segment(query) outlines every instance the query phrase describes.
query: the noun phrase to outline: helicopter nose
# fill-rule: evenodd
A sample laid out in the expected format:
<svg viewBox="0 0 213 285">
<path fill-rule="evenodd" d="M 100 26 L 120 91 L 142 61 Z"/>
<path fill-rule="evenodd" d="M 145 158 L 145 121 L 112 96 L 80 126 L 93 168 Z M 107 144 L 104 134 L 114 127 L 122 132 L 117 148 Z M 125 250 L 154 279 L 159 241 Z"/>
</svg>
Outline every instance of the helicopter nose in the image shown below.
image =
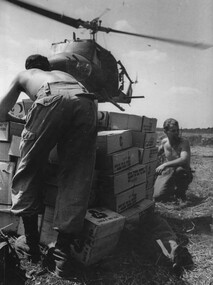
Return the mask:
<svg viewBox="0 0 213 285">
<path fill-rule="evenodd" d="M 49 60 L 51 67 L 52 70 L 56 69 L 68 73 L 73 76 L 78 80 L 81 81 L 87 79 L 90 75 L 92 71 L 92 68 L 90 62 L 81 56 L 73 54 L 71 56 L 66 54 L 67 53 L 63 53 L 52 56 Z"/>
</svg>

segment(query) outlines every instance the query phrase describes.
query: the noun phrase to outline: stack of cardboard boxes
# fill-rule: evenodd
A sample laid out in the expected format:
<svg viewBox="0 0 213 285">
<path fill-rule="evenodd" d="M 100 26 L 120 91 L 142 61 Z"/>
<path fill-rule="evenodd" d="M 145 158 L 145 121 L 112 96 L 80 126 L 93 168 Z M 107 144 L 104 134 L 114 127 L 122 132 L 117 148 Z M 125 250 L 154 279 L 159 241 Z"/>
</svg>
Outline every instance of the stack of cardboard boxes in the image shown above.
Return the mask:
<svg viewBox="0 0 213 285">
<path fill-rule="evenodd" d="M 19 160 L 20 154 L 19 147 L 20 143 L 21 135 L 24 125 L 20 123 L 10 122 L 0 122 L 0 229 L 5 227 L 12 231 L 16 231 L 19 223 L 19 219 L 10 213 L 10 209 L 12 201 L 11 198 L 11 187 L 12 179 L 16 171 Z M 21 118 L 26 115 L 33 101 L 25 99 L 21 102 L 16 103 L 14 107 L 11 112 L 11 114 L 19 118 Z"/>
<path fill-rule="evenodd" d="M 11 122 L 0 122 L 0 229 L 12 223 L 9 230 L 16 230 L 18 223 L 18 218 L 17 218 L 10 214 L 10 209 L 12 201 L 11 198 L 11 188 L 12 178 L 15 172 L 17 164 L 18 159 L 16 149 L 14 149 L 15 141 L 17 142 L 17 138 L 20 138 L 21 133 L 24 125 L 20 124 Z M 17 149 L 19 147 L 16 145 Z M 18 144 L 19 146 L 19 141 Z"/>
<path fill-rule="evenodd" d="M 140 116 L 128 114 L 109 112 L 103 112 L 100 123 L 101 130 L 98 134 L 98 141 L 97 156 L 96 171 L 98 171 L 98 189 L 97 194 L 99 198 L 98 202 L 126 217 L 126 224 L 134 219 L 139 220 L 145 219 L 146 213 L 150 213 L 154 208 L 154 204 L 152 200 L 156 163 L 157 165 L 157 154 L 158 150 L 156 146 L 157 136 L 156 129 L 157 119 L 144 116 Z"/>
<path fill-rule="evenodd" d="M 134 221 L 140 222 L 145 219 L 154 209 L 154 203 L 152 200 L 154 177 L 157 158 L 157 154 L 156 141 L 157 137 L 156 130 L 157 119 L 126 114 L 103 112 L 98 112 L 99 116 L 99 128 L 97 142 L 97 150 L 96 167 L 94 175 L 93 184 L 89 206 L 85 220 L 85 224 L 84 231 L 85 239 L 84 243 L 76 241 L 76 244 L 71 246 L 71 253 L 83 264 L 88 265 L 96 262 L 112 251 L 115 247 L 118 241 L 124 226 L 130 224 Z M 23 128 L 23 124 L 7 123 L 0 123 L 0 166 L 1 170 L 0 183 L 0 204 L 7 206 L 7 212 L 11 221 L 16 219 L 14 228 L 19 234 L 23 234 L 23 228 L 16 218 L 9 213 L 9 208 L 11 204 L 11 181 L 16 169 L 20 155 L 19 148 L 21 132 Z M 52 229 L 55 203 L 57 195 L 57 151 L 55 147 L 50 153 L 48 167 L 45 173 L 46 177 L 46 182 L 44 186 L 44 195 L 45 211 L 41 218 L 40 235 L 40 241 L 45 244 L 48 244 L 56 241 L 57 233 Z M 13 114 L 19 117 L 23 117 L 27 112 L 26 107 L 23 102 L 14 105 Z M 2 219 L 3 211 L 1 208 L 0 214 Z M 0 227 L 7 225 L 1 222 Z M 5 223 L 9 224 L 8 217 Z M 30 105 L 27 101 L 28 110 Z"/>
</svg>

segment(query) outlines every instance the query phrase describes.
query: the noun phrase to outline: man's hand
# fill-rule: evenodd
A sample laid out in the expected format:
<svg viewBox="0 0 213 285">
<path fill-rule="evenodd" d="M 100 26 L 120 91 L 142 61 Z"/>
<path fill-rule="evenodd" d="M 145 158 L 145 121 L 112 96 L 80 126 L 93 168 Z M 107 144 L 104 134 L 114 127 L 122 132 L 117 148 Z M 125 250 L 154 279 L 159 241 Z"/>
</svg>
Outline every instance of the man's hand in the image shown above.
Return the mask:
<svg viewBox="0 0 213 285">
<path fill-rule="evenodd" d="M 166 163 L 164 163 L 162 164 L 156 168 L 156 172 L 158 175 L 162 175 L 160 174 L 164 171 L 162 170 L 165 170 L 167 166 Z"/>
</svg>

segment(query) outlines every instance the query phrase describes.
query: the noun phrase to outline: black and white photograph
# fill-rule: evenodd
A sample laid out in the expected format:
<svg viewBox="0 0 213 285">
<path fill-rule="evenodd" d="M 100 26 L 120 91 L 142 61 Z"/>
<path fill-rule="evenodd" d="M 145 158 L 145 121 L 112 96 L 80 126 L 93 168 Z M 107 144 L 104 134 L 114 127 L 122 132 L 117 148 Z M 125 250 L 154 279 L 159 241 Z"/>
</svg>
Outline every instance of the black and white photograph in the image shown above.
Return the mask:
<svg viewBox="0 0 213 285">
<path fill-rule="evenodd" d="M 0 0 L 0 234 L 0 285 L 156 285 L 213 285 L 213 124 L 213 1 L 209 0 L 6 0 Z"/>
</svg>

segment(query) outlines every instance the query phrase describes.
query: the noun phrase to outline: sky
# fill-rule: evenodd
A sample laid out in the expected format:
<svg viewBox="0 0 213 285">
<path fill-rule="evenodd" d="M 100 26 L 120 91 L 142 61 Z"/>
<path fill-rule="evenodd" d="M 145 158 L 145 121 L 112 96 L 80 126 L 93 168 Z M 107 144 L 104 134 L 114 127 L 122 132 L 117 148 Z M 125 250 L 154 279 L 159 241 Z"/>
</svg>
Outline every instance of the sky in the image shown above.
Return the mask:
<svg viewBox="0 0 213 285">
<path fill-rule="evenodd" d="M 116 59 L 121 61 L 134 81 L 137 77 L 138 83 L 133 86 L 133 96 L 146 96 L 142 99 L 132 99 L 130 105 L 122 103 L 125 113 L 157 118 L 157 126 L 161 128 L 164 120 L 171 117 L 177 119 L 181 128 L 204 128 L 213 127 L 213 47 L 206 49 L 199 49 L 166 43 L 149 39 L 112 33 L 106 34 L 99 31 L 97 40 L 99 44 L 112 52 Z M 80 18 L 89 21 L 101 15 L 102 26 L 130 32 L 181 40 L 213 44 L 213 0 L 208 0 L 27 0 L 29 2 L 76 19 Z M 0 1 L 0 96 L 4 94 L 12 80 L 19 71 L 23 70 L 26 58 L 31 54 L 39 53 L 48 57 L 51 56 L 51 44 L 66 39 L 72 39 L 74 31 L 79 38 L 89 38 L 89 30 L 73 28 L 18 7 L 3 0 Z M 122 112 L 113 105 L 109 104 L 99 104 L 99 110 L 117 112 Z M 19 100 L 26 97 L 22 92 Z"/>
</svg>

